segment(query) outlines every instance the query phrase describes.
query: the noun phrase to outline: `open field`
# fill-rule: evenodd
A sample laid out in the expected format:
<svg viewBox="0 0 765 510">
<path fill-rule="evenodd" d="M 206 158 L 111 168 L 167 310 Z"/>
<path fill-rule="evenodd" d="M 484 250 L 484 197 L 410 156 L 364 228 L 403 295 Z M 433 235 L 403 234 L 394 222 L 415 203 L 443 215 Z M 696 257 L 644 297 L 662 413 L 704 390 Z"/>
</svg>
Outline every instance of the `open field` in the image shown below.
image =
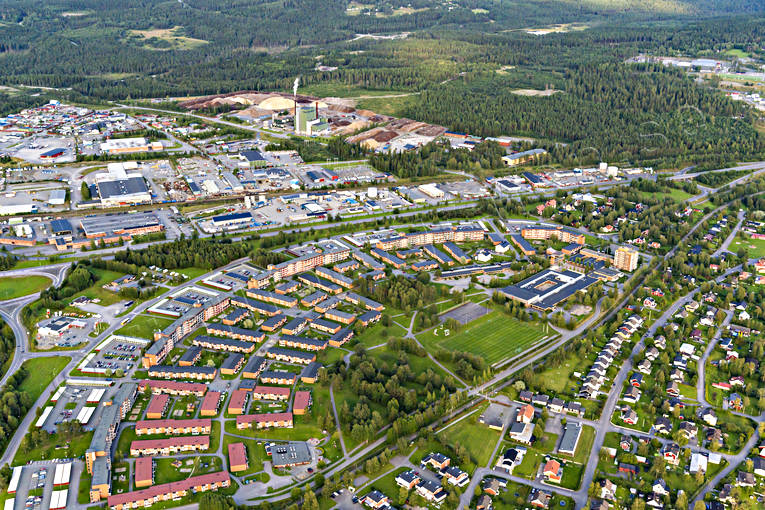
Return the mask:
<svg viewBox="0 0 765 510">
<path fill-rule="evenodd" d="M 178 26 L 168 29 L 131 30 L 130 34 L 144 41 L 146 49 L 160 50 L 181 49 L 192 49 L 208 43 L 208 41 L 189 37 L 182 35 L 183 27 Z"/>
<path fill-rule="evenodd" d="M 24 361 L 21 367 L 26 369 L 28 374 L 19 387 L 19 391 L 28 393 L 33 400 L 37 400 L 44 390 L 61 370 L 68 364 L 71 358 L 67 356 L 54 356 L 50 357 L 35 358 Z"/>
<path fill-rule="evenodd" d="M 517 89 L 512 91 L 512 93 L 517 95 L 531 97 L 548 97 L 554 94 L 562 91 L 554 89 L 539 90 L 533 89 Z"/>
<path fill-rule="evenodd" d="M 153 339 L 153 334 L 155 330 L 160 330 L 171 324 L 173 320 L 146 315 L 138 315 L 130 322 L 115 332 L 115 334 L 149 339 Z"/>
<path fill-rule="evenodd" d="M 0 301 L 13 299 L 42 291 L 51 285 L 51 281 L 48 277 L 34 275 L 23 277 L 8 277 L 0 278 Z"/>
<path fill-rule="evenodd" d="M 735 247 L 731 245 L 731 249 L 736 250 L 742 247 L 746 249 L 748 253 L 748 258 L 760 258 L 765 257 L 765 240 L 757 239 L 741 239 L 739 235 L 735 240 L 741 243 Z"/>
<path fill-rule="evenodd" d="M 521 353 L 546 336 L 542 330 L 534 324 L 521 322 L 516 319 L 494 311 L 470 323 L 457 332 L 452 332 L 447 337 L 443 325 L 418 336 L 424 344 L 444 349 L 470 352 L 483 357 L 491 364 L 498 362 Z"/>
<path fill-rule="evenodd" d="M 53 459 L 76 458 L 83 455 L 90 445 L 94 433 L 92 432 L 85 432 L 70 440 L 61 439 L 57 434 L 53 434 L 46 436 L 44 441 L 29 450 L 21 448 L 17 451 L 13 461 L 13 465 L 22 465 L 33 460 L 48 460 Z"/>
<path fill-rule="evenodd" d="M 456 445 L 458 444 L 466 448 L 472 460 L 472 465 L 460 466 L 465 470 L 472 472 L 471 468 L 486 466 L 495 447 L 500 437 L 500 432 L 495 430 L 490 429 L 486 426 L 478 423 L 478 418 L 487 406 L 483 406 L 460 421 L 446 428 L 440 434 L 448 439 L 450 443 Z"/>
</svg>

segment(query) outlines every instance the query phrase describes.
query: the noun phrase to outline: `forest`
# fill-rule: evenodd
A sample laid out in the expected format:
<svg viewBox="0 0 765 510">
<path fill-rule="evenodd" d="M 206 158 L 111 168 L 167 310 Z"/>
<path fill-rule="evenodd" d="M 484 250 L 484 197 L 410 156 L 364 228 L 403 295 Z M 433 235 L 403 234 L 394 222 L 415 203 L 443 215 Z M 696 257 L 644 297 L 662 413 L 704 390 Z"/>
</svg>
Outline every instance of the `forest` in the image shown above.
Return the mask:
<svg viewBox="0 0 765 510">
<path fill-rule="evenodd" d="M 549 153 L 543 162 L 574 166 L 602 160 L 667 167 L 690 163 L 709 168 L 765 156 L 764 136 L 756 131 L 754 114 L 707 84 L 699 84 L 680 71 L 657 66 L 625 63 L 639 54 L 721 57 L 732 49 L 764 58 L 762 28 L 765 3 L 755 0 L 672 2 L 624 0 L 619 2 L 543 0 L 495 2 L 488 0 L 455 0 L 450 2 L 377 0 L 352 13 L 347 0 L 226 1 L 206 0 L 141 0 L 128 5 L 100 0 L 9 0 L 0 4 L 0 84 L 17 88 L 15 93 L 0 92 L 0 115 L 37 103 L 44 98 L 26 96 L 39 90 L 18 87 L 54 87 L 57 99 L 85 102 L 225 93 L 240 90 L 287 91 L 297 75 L 306 91 L 378 91 L 411 92 L 396 114 L 483 136 L 511 135 L 534 137 Z M 424 158 L 420 161 L 377 161 L 378 168 L 390 167 L 398 176 L 432 175 L 442 163 Z M 290 141 L 308 161 L 353 156 L 361 150 Z M 573 22 L 582 28 L 540 36 L 527 33 L 524 29 Z M 490 167 L 495 163 L 490 159 L 457 163 L 457 167 Z M 554 90 L 547 96 L 518 95 L 517 89 Z M 375 39 L 355 34 L 399 34 L 399 39 Z M 317 69 L 319 64 L 338 68 L 331 71 Z"/>
</svg>

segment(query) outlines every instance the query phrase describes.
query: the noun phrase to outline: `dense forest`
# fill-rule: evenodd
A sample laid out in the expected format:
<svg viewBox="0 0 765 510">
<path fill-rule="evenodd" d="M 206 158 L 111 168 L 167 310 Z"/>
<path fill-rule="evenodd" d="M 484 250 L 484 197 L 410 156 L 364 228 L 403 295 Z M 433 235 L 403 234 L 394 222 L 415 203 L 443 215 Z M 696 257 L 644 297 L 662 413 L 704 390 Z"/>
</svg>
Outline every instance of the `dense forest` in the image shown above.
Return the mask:
<svg viewBox="0 0 765 510">
<path fill-rule="evenodd" d="M 546 161 L 574 165 L 603 160 L 674 166 L 690 161 L 709 167 L 765 155 L 765 143 L 753 126 L 753 114 L 714 90 L 673 69 L 624 63 L 639 54 L 725 57 L 727 49 L 763 58 L 763 2 L 758 0 L 696 1 L 623 0 L 618 2 L 545 0 L 495 2 L 490 0 L 454 0 L 450 2 L 379 0 L 354 5 L 346 0 L 286 0 L 279 2 L 232 0 L 142 0 L 125 5 L 104 0 L 7 0 L 0 5 L 0 84 L 17 88 L 0 92 L 0 115 L 43 101 L 46 96 L 31 97 L 32 87 L 54 87 L 58 99 L 73 101 L 114 100 L 224 93 L 239 90 L 289 90 L 296 75 L 306 91 L 413 91 L 396 113 L 478 135 L 523 135 L 535 138 L 550 151 Z M 298 144 L 303 159 L 316 160 L 352 156 L 355 150 L 317 144 Z M 389 165 L 397 175 L 428 175 L 435 171 L 433 161 L 378 161 L 379 167 Z M 524 29 L 575 22 L 579 29 L 536 36 Z M 542 98 L 515 94 L 516 89 L 559 90 Z M 398 39 L 376 39 L 356 34 L 398 34 Z M 317 62 L 336 69 L 318 70 Z M 472 160 L 468 166 L 486 166 Z"/>
<path fill-rule="evenodd" d="M 420 101 L 406 111 L 408 117 L 449 126 L 454 129 L 482 136 L 497 136 L 509 133 L 540 137 L 551 140 L 548 149 L 553 160 L 576 164 L 580 162 L 649 160 L 658 162 L 672 161 L 689 153 L 715 159 L 724 153 L 730 161 L 765 152 L 765 141 L 753 128 L 753 117 L 743 107 L 712 91 L 698 86 L 680 71 L 657 65 L 633 65 L 603 64 L 566 72 L 564 92 L 541 98 L 518 95 L 500 84 L 501 79 L 487 74 L 470 81 L 459 81 L 423 94 Z"/>
<path fill-rule="evenodd" d="M 191 238 L 192 239 L 179 239 L 170 243 L 155 244 L 149 247 L 139 250 L 128 250 L 115 253 L 116 261 L 147 267 L 152 265 L 167 269 L 174 269 L 196 267 L 210 269 L 225 265 L 234 260 L 247 256 L 250 250 L 246 243 L 234 243 L 227 239 L 211 240 Z"/>
</svg>

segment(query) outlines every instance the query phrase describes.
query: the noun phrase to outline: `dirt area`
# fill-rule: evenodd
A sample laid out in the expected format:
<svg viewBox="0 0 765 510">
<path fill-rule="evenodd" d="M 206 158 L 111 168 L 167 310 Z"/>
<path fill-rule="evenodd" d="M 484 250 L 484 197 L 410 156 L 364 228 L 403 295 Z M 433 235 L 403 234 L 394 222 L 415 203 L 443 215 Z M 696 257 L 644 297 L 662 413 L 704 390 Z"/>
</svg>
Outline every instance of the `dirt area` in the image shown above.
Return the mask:
<svg viewBox="0 0 765 510">
<path fill-rule="evenodd" d="M 573 305 L 569 313 L 573 316 L 581 316 L 589 314 L 592 310 L 592 306 L 578 305 Z"/>
<path fill-rule="evenodd" d="M 545 35 L 553 33 L 564 33 L 572 31 L 581 31 L 589 28 L 589 26 L 585 24 L 569 23 L 564 24 L 557 24 L 539 28 L 531 28 L 523 29 L 524 32 L 535 35 Z"/>
<path fill-rule="evenodd" d="M 187 49 L 208 43 L 208 41 L 184 36 L 177 33 L 183 30 L 183 26 L 176 26 L 169 29 L 130 30 L 130 33 L 143 39 L 151 49 L 163 50 L 176 49 Z M 169 43 L 168 47 L 156 47 L 151 44 L 152 40 L 159 40 Z"/>
<path fill-rule="evenodd" d="M 562 91 L 559 90 L 551 89 L 542 90 L 530 89 L 518 89 L 511 92 L 514 94 L 523 96 L 536 97 L 547 97 Z"/>
</svg>

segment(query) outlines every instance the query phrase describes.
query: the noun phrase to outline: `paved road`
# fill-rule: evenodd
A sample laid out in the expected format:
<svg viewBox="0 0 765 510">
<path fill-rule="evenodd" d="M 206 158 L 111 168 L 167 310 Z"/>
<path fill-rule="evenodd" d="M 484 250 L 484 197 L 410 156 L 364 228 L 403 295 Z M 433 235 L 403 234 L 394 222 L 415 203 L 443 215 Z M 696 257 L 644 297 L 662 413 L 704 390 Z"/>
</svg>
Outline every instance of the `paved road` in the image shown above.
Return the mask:
<svg viewBox="0 0 765 510">
<path fill-rule="evenodd" d="M 717 257 L 721 256 L 725 252 L 730 251 L 729 247 L 731 243 L 735 238 L 739 231 L 742 225 L 745 218 L 745 212 L 742 210 L 740 210 L 737 215 L 737 222 L 729 235 L 716 251 L 714 252 L 713 257 Z"/>
<path fill-rule="evenodd" d="M 12 363 L 18 363 L 19 367 L 24 360 L 37 357 L 48 357 L 58 355 L 72 356 L 72 360 L 54 379 L 42 393 L 31 409 L 33 410 L 44 405 L 52 392 L 68 377 L 71 370 L 75 368 L 85 354 L 89 352 L 100 342 L 122 326 L 121 322 L 116 321 L 97 337 L 89 341 L 76 350 L 51 352 L 30 352 L 27 347 L 22 354 L 17 352 Z M 30 410 L 16 430 L 0 460 L 0 464 L 10 463 L 29 427 L 36 417 L 34 412 Z M 158 296 L 138 305 L 135 309 L 125 316 L 124 319 L 131 319 L 152 306 L 167 295 L 176 292 L 182 288 L 190 286 L 207 277 L 207 275 L 202 275 L 170 289 Z M 225 268 L 234 267 L 250 259 L 242 258 L 228 264 Z M 24 331 L 21 340 L 23 346 L 27 339 Z M 58 276 L 63 280 L 63 270 Z M 19 340 L 17 338 L 17 350 Z M 68 267 L 68 263 L 63 266 Z"/>
<path fill-rule="evenodd" d="M 343 436 L 342 429 L 336 407 L 333 389 L 333 385 L 330 383 L 330 396 L 332 408 L 336 426 L 338 431 L 342 451 L 344 457 L 347 456 L 347 449 L 344 440 Z"/>
<path fill-rule="evenodd" d="M 606 432 L 619 431 L 619 427 L 612 425 L 611 419 L 621 395 L 622 389 L 627 378 L 632 373 L 634 357 L 645 348 L 645 339 L 654 336 L 658 328 L 665 323 L 683 306 L 691 300 L 696 294 L 700 292 L 700 288 L 696 288 L 673 302 L 654 323 L 649 326 L 644 334 L 634 347 L 629 356 L 622 366 L 612 385 L 601 415 L 596 425 L 596 434 L 584 473 L 581 487 L 575 499 L 577 509 L 583 508 L 587 500 L 587 492 L 595 477 L 599 460 L 599 454 L 604 442 Z M 741 265 L 728 270 L 717 278 L 718 282 L 734 272 L 741 270 Z"/>
<path fill-rule="evenodd" d="M 733 316 L 733 311 L 729 310 L 725 310 L 726 316 L 722 324 L 718 327 L 714 336 L 708 344 L 704 352 L 697 363 L 697 399 L 702 407 L 710 407 L 710 405 L 706 399 L 706 391 L 705 384 L 706 380 L 705 375 L 705 367 L 706 361 L 720 339 L 723 331 L 730 323 Z"/>
<path fill-rule="evenodd" d="M 733 181 L 727 185 L 735 185 L 761 173 L 765 171 L 765 161 L 759 161 L 721 169 L 712 170 L 704 172 L 688 173 L 685 171 L 694 167 L 689 167 L 674 175 L 667 178 L 670 180 L 681 180 L 692 179 L 700 175 L 739 170 L 756 170 Z"/>
</svg>

